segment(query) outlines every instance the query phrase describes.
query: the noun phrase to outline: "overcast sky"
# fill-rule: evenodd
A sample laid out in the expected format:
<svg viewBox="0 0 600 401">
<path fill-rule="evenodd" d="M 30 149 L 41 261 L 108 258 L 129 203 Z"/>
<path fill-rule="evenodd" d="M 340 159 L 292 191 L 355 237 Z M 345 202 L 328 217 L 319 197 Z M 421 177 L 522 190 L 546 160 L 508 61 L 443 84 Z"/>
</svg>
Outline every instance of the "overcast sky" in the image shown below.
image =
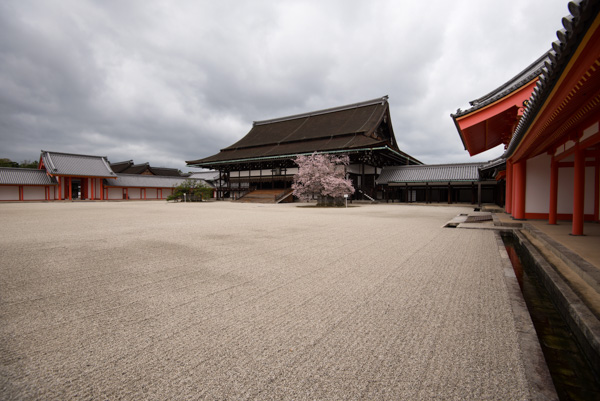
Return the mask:
<svg viewBox="0 0 600 401">
<path fill-rule="evenodd" d="M 241 138 L 251 129 L 252 122 L 363 101 L 389 95 L 392 123 L 400 149 L 428 164 L 488 160 L 501 155 L 501 147 L 472 158 L 465 151 L 449 113 L 503 84 L 550 48 L 567 10 L 567 0 L 495 0 L 363 1 L 353 0 L 279 1 L 37 0 L 5 0 L 0 3 L 0 156 L 20 162 L 39 158 L 40 149 L 107 156 L 111 162 L 127 160 L 189 171 L 184 161 L 210 156 Z"/>
</svg>

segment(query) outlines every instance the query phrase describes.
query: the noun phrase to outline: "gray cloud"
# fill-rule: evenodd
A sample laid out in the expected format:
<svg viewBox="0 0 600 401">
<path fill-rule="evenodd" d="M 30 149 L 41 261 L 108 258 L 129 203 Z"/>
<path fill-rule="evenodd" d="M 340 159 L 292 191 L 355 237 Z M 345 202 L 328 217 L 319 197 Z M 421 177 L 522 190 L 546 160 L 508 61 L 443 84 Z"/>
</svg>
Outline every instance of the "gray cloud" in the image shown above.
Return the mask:
<svg viewBox="0 0 600 401">
<path fill-rule="evenodd" d="M 174 3 L 155 1 L 78 1 L 47 2 L 16 0 L 0 3 L 0 156 L 19 161 L 38 157 L 40 149 L 106 155 L 112 161 L 128 160 L 186 169 L 183 161 L 208 156 L 241 138 L 251 127 L 251 122 L 389 95 L 395 133 L 403 150 L 427 163 L 471 161 L 463 147 L 449 114 L 503 83 L 548 49 L 563 16 L 568 13 L 566 0 L 420 2 L 366 1 L 281 1 L 235 2 L 181 1 Z M 476 161 L 495 157 L 501 150 L 495 150 L 477 157 Z"/>
</svg>

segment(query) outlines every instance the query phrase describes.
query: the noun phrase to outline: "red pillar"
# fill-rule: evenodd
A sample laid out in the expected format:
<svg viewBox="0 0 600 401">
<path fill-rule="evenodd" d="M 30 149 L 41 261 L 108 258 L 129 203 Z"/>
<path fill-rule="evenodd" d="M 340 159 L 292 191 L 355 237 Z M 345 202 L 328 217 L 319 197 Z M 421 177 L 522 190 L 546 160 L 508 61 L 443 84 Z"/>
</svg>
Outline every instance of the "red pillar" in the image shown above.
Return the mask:
<svg viewBox="0 0 600 401">
<path fill-rule="evenodd" d="M 513 168 L 514 176 L 514 195 L 513 214 L 512 214 L 515 219 L 525 219 L 526 183 L 526 160 L 522 160 L 513 164 Z"/>
<path fill-rule="evenodd" d="M 69 177 L 68 180 L 68 188 L 69 200 L 72 200 L 72 177 Z"/>
<path fill-rule="evenodd" d="M 507 160 L 506 165 L 506 182 L 505 205 L 505 209 L 506 213 L 510 214 L 512 213 L 513 195 L 513 164 L 511 160 Z"/>
<path fill-rule="evenodd" d="M 574 199 L 573 208 L 572 235 L 583 235 L 584 207 L 585 179 L 585 159 L 583 151 L 580 147 L 579 142 L 575 146 L 574 178 Z"/>
<path fill-rule="evenodd" d="M 94 200 L 95 198 L 95 179 L 93 178 L 91 178 L 91 199 Z"/>
<path fill-rule="evenodd" d="M 104 200 L 104 189 L 103 182 L 102 178 L 99 178 L 100 188 L 100 200 Z"/>
<path fill-rule="evenodd" d="M 594 193 L 595 194 L 594 199 L 594 220 L 599 222 L 600 218 L 600 158 L 596 158 L 595 168 Z"/>
<path fill-rule="evenodd" d="M 125 188 L 126 196 L 127 201 L 129 199 L 128 192 L 128 188 Z"/>
<path fill-rule="evenodd" d="M 59 184 L 59 200 L 62 200 L 63 198 L 62 193 L 63 195 L 63 177 L 57 177 Z"/>
<path fill-rule="evenodd" d="M 558 165 L 553 156 L 551 163 L 550 189 L 549 214 L 549 224 L 553 225 L 557 224 L 557 208 L 558 186 Z"/>
<path fill-rule="evenodd" d="M 23 201 L 24 200 L 23 191 L 23 187 L 22 185 L 18 187 L 19 201 Z"/>
</svg>

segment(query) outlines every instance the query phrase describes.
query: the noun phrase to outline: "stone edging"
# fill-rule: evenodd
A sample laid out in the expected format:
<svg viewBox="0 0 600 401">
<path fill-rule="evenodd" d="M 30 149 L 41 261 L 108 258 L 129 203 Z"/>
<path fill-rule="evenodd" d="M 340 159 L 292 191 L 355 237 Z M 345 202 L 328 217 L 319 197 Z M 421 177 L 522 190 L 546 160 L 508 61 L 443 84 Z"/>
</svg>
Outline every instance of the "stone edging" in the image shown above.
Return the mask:
<svg viewBox="0 0 600 401">
<path fill-rule="evenodd" d="M 517 337 L 526 378 L 531 400 L 537 400 L 541 401 L 552 400 L 558 400 L 558 396 L 556 392 L 532 321 L 530 316 L 511 262 L 503 242 L 500 231 L 496 231 L 495 236 L 503 267 L 505 283 L 508 291 L 509 300 L 513 314 Z"/>
<path fill-rule="evenodd" d="M 533 266 L 537 271 L 544 285 L 549 292 L 556 305 L 563 317 L 567 322 L 592 367 L 596 372 L 600 372 L 600 322 L 579 297 L 523 234 L 516 229 L 514 233 L 520 242 L 527 250 Z"/>
</svg>

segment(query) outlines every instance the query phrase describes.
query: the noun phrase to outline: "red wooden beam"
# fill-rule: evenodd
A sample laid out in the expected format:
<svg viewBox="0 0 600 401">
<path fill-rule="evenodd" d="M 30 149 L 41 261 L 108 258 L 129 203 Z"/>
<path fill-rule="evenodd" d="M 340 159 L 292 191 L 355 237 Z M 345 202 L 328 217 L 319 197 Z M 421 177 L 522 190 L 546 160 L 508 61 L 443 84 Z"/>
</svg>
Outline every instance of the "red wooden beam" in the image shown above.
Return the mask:
<svg viewBox="0 0 600 401">
<path fill-rule="evenodd" d="M 575 152 L 574 177 L 574 192 L 573 211 L 572 232 L 571 234 L 576 236 L 583 235 L 584 209 L 585 176 L 585 166 L 583 152 L 578 143 Z"/>
<path fill-rule="evenodd" d="M 526 161 L 523 160 L 513 164 L 514 180 L 514 188 L 513 186 L 514 193 L 513 216 L 516 219 L 525 219 L 526 186 Z"/>
<path fill-rule="evenodd" d="M 549 224 L 553 225 L 557 224 L 557 209 L 558 187 L 558 170 L 559 164 L 553 159 L 551 163 L 550 189 L 549 214 Z"/>
</svg>

